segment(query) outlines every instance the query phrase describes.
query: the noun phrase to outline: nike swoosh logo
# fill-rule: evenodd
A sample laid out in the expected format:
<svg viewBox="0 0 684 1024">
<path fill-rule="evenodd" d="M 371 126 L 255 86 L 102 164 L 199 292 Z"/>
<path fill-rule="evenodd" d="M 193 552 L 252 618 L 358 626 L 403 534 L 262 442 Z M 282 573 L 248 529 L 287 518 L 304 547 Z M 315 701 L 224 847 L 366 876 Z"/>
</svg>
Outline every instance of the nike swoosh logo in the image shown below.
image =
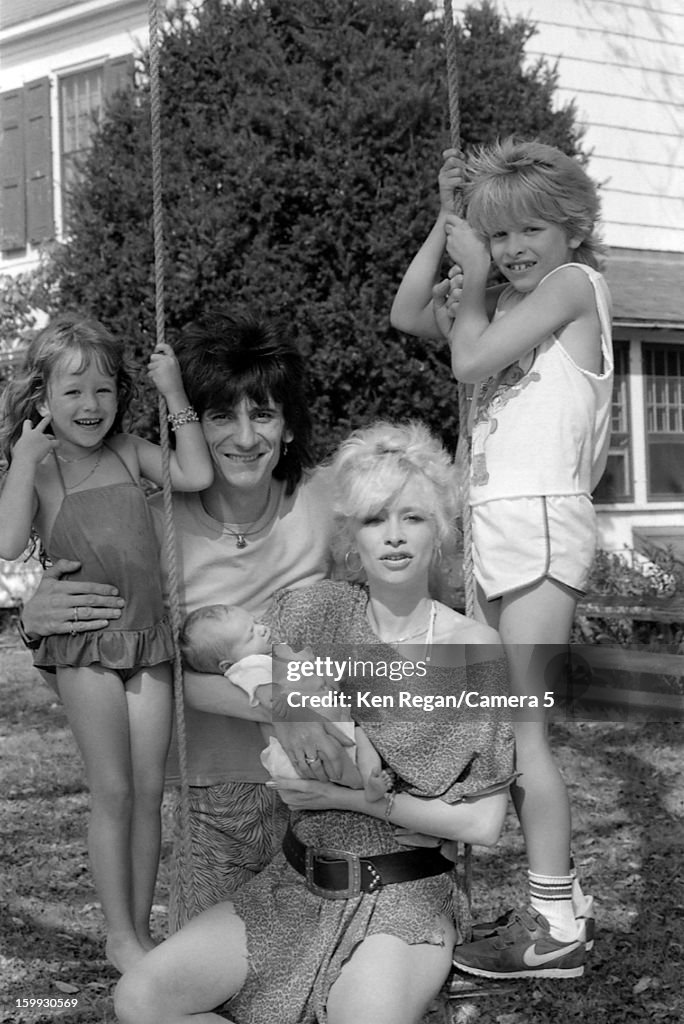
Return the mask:
<svg viewBox="0 0 684 1024">
<path fill-rule="evenodd" d="M 526 966 L 534 967 L 543 965 L 553 959 L 557 959 L 561 956 L 565 956 L 580 947 L 581 943 L 578 940 L 563 949 L 541 954 L 536 952 L 535 946 L 530 946 L 523 954 L 523 961 Z"/>
</svg>

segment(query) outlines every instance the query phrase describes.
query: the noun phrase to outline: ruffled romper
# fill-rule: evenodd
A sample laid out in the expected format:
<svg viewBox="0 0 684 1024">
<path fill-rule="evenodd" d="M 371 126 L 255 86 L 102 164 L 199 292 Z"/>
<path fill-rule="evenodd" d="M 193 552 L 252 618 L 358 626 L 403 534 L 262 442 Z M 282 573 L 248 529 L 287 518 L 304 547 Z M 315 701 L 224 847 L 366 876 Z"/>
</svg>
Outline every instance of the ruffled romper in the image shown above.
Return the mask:
<svg viewBox="0 0 684 1024">
<path fill-rule="evenodd" d="M 68 492 L 58 463 L 55 459 L 64 496 L 46 548 L 52 561 L 62 558 L 81 562 L 81 569 L 65 578 L 107 584 L 116 587 L 126 602 L 119 617 L 100 630 L 47 636 L 34 654 L 34 664 L 43 668 L 88 666 L 94 664 L 120 671 L 124 679 L 141 667 L 173 660 L 173 646 L 170 625 L 166 617 L 162 592 L 158 545 L 146 497 L 117 452 L 105 445 L 106 451 L 120 460 L 130 480 L 90 489 Z"/>
<path fill-rule="evenodd" d="M 328 899 L 314 894 L 281 851 L 263 871 L 238 889 L 230 899 L 246 927 L 250 971 L 243 987 L 226 1005 L 227 1015 L 238 1024 L 263 1024 L 266 1020 L 287 1024 L 326 1024 L 328 994 L 346 962 L 367 935 L 391 934 L 408 943 L 445 944 L 442 914 L 453 919 L 460 937 L 469 912 L 460 877 L 454 872 L 391 885 L 347 899 Z M 505 712 L 492 708 L 485 711 L 409 711 L 385 708 L 354 709 L 353 717 L 361 724 L 387 766 L 397 773 L 397 790 L 421 797 L 438 797 L 450 804 L 508 787 L 513 777 L 513 735 Z M 341 582 L 326 581 L 299 591 L 286 592 L 278 598 L 272 621 L 274 631 L 299 648 L 310 644 L 318 655 L 402 663 L 394 649 L 380 643 L 366 620 L 367 590 Z M 462 669 L 431 667 L 426 676 L 382 684 L 364 677 L 343 680 L 340 687 L 353 698 L 358 691 L 395 692 L 406 690 L 426 696 L 457 694 L 463 689 L 484 695 L 507 694 L 507 672 L 504 658 L 474 644 Z M 291 822 L 297 837 L 308 845 L 346 850 L 363 856 L 404 851 L 389 822 L 353 812 L 328 810 L 292 813 Z"/>
</svg>

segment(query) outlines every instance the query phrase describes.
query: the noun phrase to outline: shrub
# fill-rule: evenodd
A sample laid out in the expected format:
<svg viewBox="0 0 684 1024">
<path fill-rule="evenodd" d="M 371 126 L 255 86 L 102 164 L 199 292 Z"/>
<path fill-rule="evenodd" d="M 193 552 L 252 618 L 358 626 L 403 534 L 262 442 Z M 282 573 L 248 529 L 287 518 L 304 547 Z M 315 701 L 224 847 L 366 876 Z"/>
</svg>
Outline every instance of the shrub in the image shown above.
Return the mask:
<svg viewBox="0 0 684 1024">
<path fill-rule="evenodd" d="M 377 417 L 422 417 L 453 447 L 457 436 L 456 392 L 446 347 L 400 335 L 389 326 L 388 312 L 402 273 L 426 234 L 436 211 L 439 156 L 449 141 L 443 27 L 427 0 L 206 0 L 200 8 L 170 13 L 161 44 L 162 124 L 166 255 L 166 310 L 170 342 L 180 326 L 212 303 L 240 304 L 284 323 L 308 354 L 318 451 L 322 455 L 354 426 Z M 72 236 L 54 260 L 62 308 L 81 308 L 127 338 L 132 356 L 143 365 L 154 338 L 148 91 L 145 85 L 117 99 L 98 135 L 72 202 Z M 523 19 L 507 21 L 488 3 L 468 9 L 458 30 L 463 146 L 515 131 L 540 137 L 576 154 L 580 139 L 572 104 L 553 110 L 556 71 L 542 61 L 525 67 L 523 46 L 535 29 Z M 148 393 L 134 410 L 133 429 L 154 435 L 157 405 Z"/>
</svg>

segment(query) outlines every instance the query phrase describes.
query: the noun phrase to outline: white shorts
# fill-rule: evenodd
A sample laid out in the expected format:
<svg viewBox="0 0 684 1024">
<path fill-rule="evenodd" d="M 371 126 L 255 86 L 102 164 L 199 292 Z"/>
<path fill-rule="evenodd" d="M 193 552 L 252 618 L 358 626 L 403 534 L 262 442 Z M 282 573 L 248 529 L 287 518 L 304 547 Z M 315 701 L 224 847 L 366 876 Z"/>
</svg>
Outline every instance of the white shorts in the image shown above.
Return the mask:
<svg viewBox="0 0 684 1024">
<path fill-rule="evenodd" d="M 472 524 L 474 575 L 489 601 L 547 578 L 555 580 L 581 593 L 585 591 L 596 548 L 597 536 L 596 516 L 590 499 L 585 495 L 568 495 L 497 499 L 474 506 L 472 510 Z"/>
</svg>

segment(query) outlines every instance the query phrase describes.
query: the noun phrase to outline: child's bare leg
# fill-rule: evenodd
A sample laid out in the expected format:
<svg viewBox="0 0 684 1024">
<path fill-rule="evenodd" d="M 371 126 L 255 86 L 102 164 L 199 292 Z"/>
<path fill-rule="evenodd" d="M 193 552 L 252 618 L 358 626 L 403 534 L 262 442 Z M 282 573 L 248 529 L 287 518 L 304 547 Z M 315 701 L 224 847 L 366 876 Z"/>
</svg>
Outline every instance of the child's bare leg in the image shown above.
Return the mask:
<svg viewBox="0 0 684 1024">
<path fill-rule="evenodd" d="M 553 673 L 548 674 L 556 656 L 568 644 L 576 602 L 576 594 L 550 579 L 536 585 L 502 598 L 499 628 L 509 664 L 511 690 L 514 694 L 536 696 L 539 705 L 537 709 L 518 710 L 514 726 L 516 745 L 516 768 L 521 774 L 512 788 L 512 796 L 524 834 L 529 871 L 531 904 L 550 922 L 552 935 L 559 940 L 572 941 L 578 933 L 571 897 L 572 885 L 570 878 L 571 815 L 567 789 L 549 747 L 544 706 L 545 693 L 549 693 L 553 700 Z"/>
<path fill-rule="evenodd" d="M 133 801 L 130 844 L 131 866 L 132 912 L 134 927 L 141 946 L 149 951 L 155 944 L 150 935 L 149 922 L 158 867 L 161 841 L 161 805 L 163 793 L 165 765 L 171 730 L 172 704 L 172 683 L 170 666 L 165 663 L 143 669 L 130 679 L 126 685 L 133 787 Z"/>
<path fill-rule="evenodd" d="M 516 768 L 522 774 L 513 788 L 513 796 L 523 829 L 530 870 L 549 875 L 568 873 L 570 852 L 570 809 L 567 790 L 550 751 L 543 707 L 544 693 L 551 688 L 543 675 L 554 652 L 568 643 L 576 604 L 576 595 L 552 580 L 546 580 L 502 599 L 499 629 L 508 659 L 512 693 L 536 695 L 540 705 L 538 713 L 522 711 L 514 724 L 516 739 Z"/>
<path fill-rule="evenodd" d="M 382 768 L 381 758 L 364 732 L 362 728 L 356 727 L 354 734 L 356 746 L 356 761 L 359 772 L 364 783 L 364 790 L 366 798 L 371 801 L 383 799 L 394 783 L 393 773 Z"/>
<path fill-rule="evenodd" d="M 107 956 L 116 968 L 124 972 L 144 955 L 133 925 L 131 903 L 130 837 L 132 794 L 127 703 L 123 682 L 117 673 L 95 666 L 75 669 L 69 668 L 58 669 L 58 687 L 76 742 L 83 757 L 91 799 L 88 843 L 92 873 L 105 918 L 107 931 Z"/>
</svg>

